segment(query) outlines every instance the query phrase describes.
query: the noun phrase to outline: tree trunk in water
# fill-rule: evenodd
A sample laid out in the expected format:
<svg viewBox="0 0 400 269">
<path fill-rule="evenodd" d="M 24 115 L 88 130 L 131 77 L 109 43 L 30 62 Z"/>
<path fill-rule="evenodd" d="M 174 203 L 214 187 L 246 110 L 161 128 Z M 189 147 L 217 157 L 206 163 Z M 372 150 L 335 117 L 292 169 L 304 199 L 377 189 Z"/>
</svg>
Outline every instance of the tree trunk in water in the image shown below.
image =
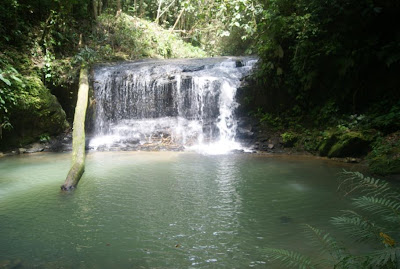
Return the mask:
<svg viewBox="0 0 400 269">
<path fill-rule="evenodd" d="M 85 67 L 81 67 L 79 83 L 78 97 L 77 104 L 75 110 L 74 120 L 73 125 L 73 144 L 72 161 L 72 165 L 70 170 L 64 183 L 61 187 L 62 190 L 69 190 L 74 189 L 77 185 L 84 171 L 85 167 L 85 120 L 88 101 L 88 94 L 89 90 L 88 79 L 88 71 Z"/>
</svg>

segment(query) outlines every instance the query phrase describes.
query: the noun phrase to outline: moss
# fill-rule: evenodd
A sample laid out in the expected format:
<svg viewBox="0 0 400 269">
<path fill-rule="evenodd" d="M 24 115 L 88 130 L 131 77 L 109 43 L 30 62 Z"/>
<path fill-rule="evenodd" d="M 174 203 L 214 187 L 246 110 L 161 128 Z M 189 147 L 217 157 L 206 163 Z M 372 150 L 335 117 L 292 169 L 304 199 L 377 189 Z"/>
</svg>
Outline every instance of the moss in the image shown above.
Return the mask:
<svg viewBox="0 0 400 269">
<path fill-rule="evenodd" d="M 359 157 L 367 154 L 370 149 L 370 146 L 372 139 L 369 135 L 365 135 L 364 133 L 355 131 L 351 131 L 335 137 L 337 137 L 337 141 L 332 145 L 327 154 L 328 157 Z"/>
<path fill-rule="evenodd" d="M 336 157 L 360 157 L 366 155 L 370 149 L 370 144 L 375 138 L 375 130 L 357 131 L 352 131 L 348 130 L 344 131 L 338 128 L 334 128 L 324 132 L 322 140 L 318 147 L 318 150 L 321 156 Z"/>
<path fill-rule="evenodd" d="M 323 138 L 321 142 L 318 147 L 318 150 L 320 154 L 320 156 L 327 156 L 329 152 L 333 145 L 337 142 L 338 138 L 337 139 L 338 134 L 331 130 L 330 131 L 326 131 L 323 135 Z"/>
<path fill-rule="evenodd" d="M 65 130 L 68 126 L 65 113 L 54 95 L 53 96 L 38 77 L 33 76 L 29 77 L 24 77 L 25 88 L 20 89 L 19 97 L 16 105 L 10 112 L 10 120 L 13 125 L 12 129 L 4 131 L 0 146 L 0 148 L 5 149 L 18 146 L 22 146 L 31 142 L 38 141 L 43 134 L 50 135 L 55 135 Z"/>
</svg>

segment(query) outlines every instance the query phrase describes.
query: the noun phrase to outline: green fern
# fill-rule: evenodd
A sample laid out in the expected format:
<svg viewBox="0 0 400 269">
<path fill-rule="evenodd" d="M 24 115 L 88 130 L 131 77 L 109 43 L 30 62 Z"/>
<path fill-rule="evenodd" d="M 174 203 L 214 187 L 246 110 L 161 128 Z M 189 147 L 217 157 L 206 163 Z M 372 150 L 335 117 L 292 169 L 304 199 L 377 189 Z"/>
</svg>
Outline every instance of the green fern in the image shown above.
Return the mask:
<svg viewBox="0 0 400 269">
<path fill-rule="evenodd" d="M 327 253 L 331 254 L 330 255 L 333 259 L 333 261 L 328 261 L 328 263 L 333 264 L 337 263 L 345 256 L 345 252 L 343 247 L 339 245 L 335 239 L 328 233 L 327 233 L 308 224 L 304 224 L 306 236 L 308 237 L 310 242 L 314 244 L 315 246 L 320 248 L 321 252 L 321 254 Z"/>
<path fill-rule="evenodd" d="M 398 200 L 400 199 L 398 193 L 393 191 L 391 187 L 388 182 L 382 180 L 364 176 L 362 173 L 343 170 L 344 171 L 340 174 L 341 182 L 338 188 L 339 191 L 344 191 L 345 195 L 346 196 L 352 193 L 359 192 L 367 196 L 376 197 L 380 197 L 384 196 L 389 199 L 393 199 Z"/>
<path fill-rule="evenodd" d="M 367 261 L 366 266 L 373 268 L 379 268 L 379 266 L 384 265 L 382 264 L 387 265 L 386 268 L 394 268 L 392 269 L 398 268 L 400 268 L 395 265 L 400 265 L 400 248 L 399 247 L 395 248 L 387 248 L 380 250 L 374 252 L 369 255 L 369 259 Z"/>
<path fill-rule="evenodd" d="M 309 240 L 311 242 L 318 246 L 321 251 L 321 255 L 325 253 L 329 253 L 333 259 L 328 261 L 336 269 L 357 269 L 361 268 L 372 269 L 400 269 L 400 250 L 398 237 L 400 236 L 400 193 L 392 188 L 389 183 L 382 180 L 367 177 L 360 173 L 344 171 L 342 174 L 342 181 L 338 189 L 345 192 L 345 195 L 356 194 L 360 196 L 353 199 L 353 203 L 354 207 L 360 209 L 364 212 L 363 215 L 351 210 L 345 210 L 342 216 L 332 218 L 332 223 L 359 242 L 368 241 L 375 242 L 380 249 L 371 253 L 360 255 L 354 255 L 347 251 L 344 247 L 340 246 L 334 238 L 330 234 L 309 225 L 305 225 Z M 284 265 L 289 268 L 315 268 L 327 260 L 318 263 L 314 262 L 309 258 L 298 253 L 291 251 L 279 249 L 267 249 L 269 256 L 272 260 L 279 260 Z M 371 218 L 364 214 L 370 214 Z"/>
<path fill-rule="evenodd" d="M 378 226 L 377 224 L 355 212 L 350 210 L 346 210 L 344 215 L 339 217 L 332 217 L 332 223 L 337 226 L 347 233 L 357 241 L 367 241 L 373 239 L 380 239 L 379 233 L 383 232 L 383 228 Z"/>
<path fill-rule="evenodd" d="M 296 252 L 283 249 L 280 249 L 268 248 L 264 250 L 267 252 L 268 256 L 271 260 L 272 261 L 279 260 L 282 264 L 288 268 L 309 269 L 316 269 L 315 265 L 313 265 L 311 259 L 308 257 Z"/>
<path fill-rule="evenodd" d="M 389 217 L 393 217 L 386 219 L 391 219 L 395 221 L 400 222 L 400 202 L 394 200 L 383 198 L 364 196 L 354 199 L 354 205 L 359 208 L 363 210 L 367 211 L 374 215 Z"/>
</svg>

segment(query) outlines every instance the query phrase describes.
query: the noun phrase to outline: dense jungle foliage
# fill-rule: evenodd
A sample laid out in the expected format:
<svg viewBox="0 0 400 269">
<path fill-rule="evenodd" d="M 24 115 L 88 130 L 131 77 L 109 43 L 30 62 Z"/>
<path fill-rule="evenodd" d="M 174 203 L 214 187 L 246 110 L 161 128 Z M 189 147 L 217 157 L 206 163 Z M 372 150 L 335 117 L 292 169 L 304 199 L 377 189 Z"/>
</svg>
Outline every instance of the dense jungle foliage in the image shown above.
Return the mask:
<svg viewBox="0 0 400 269">
<path fill-rule="evenodd" d="M 283 145 L 331 157 L 361 157 L 366 155 L 371 169 L 376 173 L 400 173 L 400 78 L 400 31 L 396 23 L 400 10 L 400 2 L 395 0 L 290 0 L 201 0 L 197 1 L 181 0 L 4 0 L 0 8 L 0 149 L 16 147 L 39 140 L 44 140 L 65 130 L 73 117 L 79 69 L 81 63 L 147 58 L 171 58 L 250 54 L 258 54 L 260 61 L 256 75 L 247 79 L 248 85 L 240 101 L 245 112 L 257 118 L 269 129 L 274 128 L 282 137 Z"/>
</svg>

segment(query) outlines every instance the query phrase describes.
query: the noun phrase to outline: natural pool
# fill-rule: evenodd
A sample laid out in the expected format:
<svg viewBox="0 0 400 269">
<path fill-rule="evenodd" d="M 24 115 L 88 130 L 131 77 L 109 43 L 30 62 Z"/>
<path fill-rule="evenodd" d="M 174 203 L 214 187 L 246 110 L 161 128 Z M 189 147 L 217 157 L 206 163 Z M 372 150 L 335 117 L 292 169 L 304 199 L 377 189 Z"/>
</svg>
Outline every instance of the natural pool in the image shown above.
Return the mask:
<svg viewBox="0 0 400 269">
<path fill-rule="evenodd" d="M 97 152 L 88 154 L 86 171 L 78 187 L 74 192 L 64 193 L 59 190 L 69 169 L 70 155 L 61 153 L 48 153 L 2 158 L 0 164 L 0 266 L 13 263 L 23 268 L 246 268 L 279 268 L 270 263 L 264 249 L 268 247 L 295 249 L 312 255 L 317 253 L 315 248 L 308 245 L 300 224 L 307 223 L 327 230 L 331 229 L 329 218 L 340 214 L 339 210 L 349 208 L 349 201 L 336 192 L 337 184 L 337 173 L 341 171 L 342 165 L 314 158 L 276 157 L 242 154 L 208 156 L 192 153 Z"/>
</svg>

